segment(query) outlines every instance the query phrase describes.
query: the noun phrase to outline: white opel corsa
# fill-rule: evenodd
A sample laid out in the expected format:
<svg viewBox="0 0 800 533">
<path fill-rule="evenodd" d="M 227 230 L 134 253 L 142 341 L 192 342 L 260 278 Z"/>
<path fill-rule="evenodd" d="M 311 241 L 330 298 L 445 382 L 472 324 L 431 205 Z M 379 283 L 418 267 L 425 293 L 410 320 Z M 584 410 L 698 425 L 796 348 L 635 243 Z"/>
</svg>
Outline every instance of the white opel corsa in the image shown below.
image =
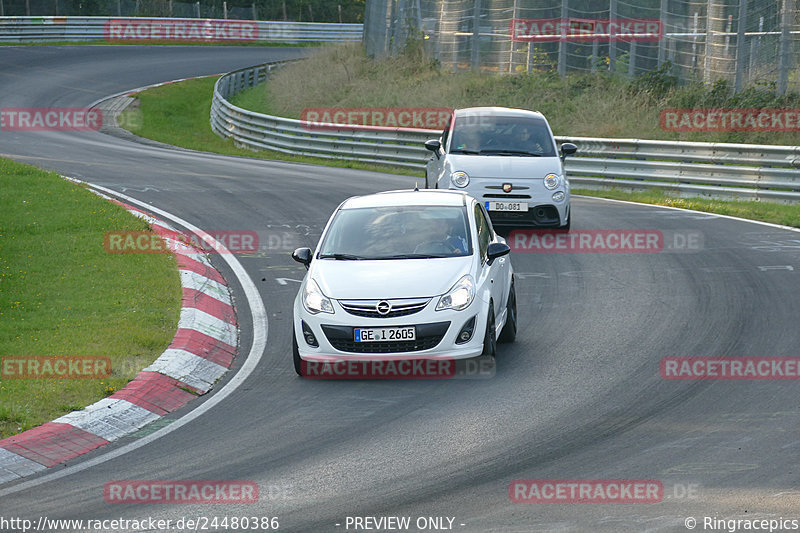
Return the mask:
<svg viewBox="0 0 800 533">
<path fill-rule="evenodd" d="M 294 303 L 293 358 L 296 372 L 303 376 L 303 361 L 323 362 L 398 359 L 462 359 L 483 355 L 494 356 L 497 342 L 512 342 L 516 334 L 517 318 L 513 271 L 504 239 L 495 233 L 484 207 L 472 197 L 460 191 L 415 190 L 411 191 L 393 191 L 351 198 L 341 204 L 328 221 L 315 252 L 308 248 L 299 248 L 291 255 L 309 268 Z"/>
</svg>

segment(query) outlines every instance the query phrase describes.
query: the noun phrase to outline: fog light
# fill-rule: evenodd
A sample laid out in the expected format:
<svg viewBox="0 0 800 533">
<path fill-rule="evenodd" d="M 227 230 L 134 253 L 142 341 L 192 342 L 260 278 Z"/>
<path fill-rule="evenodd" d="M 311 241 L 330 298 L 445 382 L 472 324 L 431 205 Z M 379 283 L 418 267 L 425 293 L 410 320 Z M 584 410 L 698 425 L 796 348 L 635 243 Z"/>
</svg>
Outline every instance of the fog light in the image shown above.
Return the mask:
<svg viewBox="0 0 800 533">
<path fill-rule="evenodd" d="M 469 321 L 467 321 L 461 329 L 456 339 L 456 344 L 463 344 L 470 341 L 473 335 L 476 319 L 474 315 Z"/>
<path fill-rule="evenodd" d="M 301 320 L 301 324 L 303 336 L 307 344 L 312 347 L 318 347 L 319 344 L 307 323 Z"/>
<path fill-rule="evenodd" d="M 555 193 L 552 196 L 553 201 L 559 202 L 564 200 L 565 196 L 565 194 L 563 191 L 559 191 Z"/>
</svg>

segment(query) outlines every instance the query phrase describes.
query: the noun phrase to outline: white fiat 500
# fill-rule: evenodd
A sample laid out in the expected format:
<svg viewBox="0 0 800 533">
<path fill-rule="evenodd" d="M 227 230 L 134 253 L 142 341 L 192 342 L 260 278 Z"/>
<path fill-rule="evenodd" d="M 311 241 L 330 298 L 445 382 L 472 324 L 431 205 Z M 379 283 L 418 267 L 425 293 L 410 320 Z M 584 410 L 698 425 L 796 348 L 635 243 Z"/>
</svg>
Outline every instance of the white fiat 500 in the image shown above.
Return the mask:
<svg viewBox="0 0 800 533">
<path fill-rule="evenodd" d="M 526 110 L 495 107 L 455 109 L 440 139 L 431 139 L 424 144 L 433 154 L 426 167 L 426 188 L 460 189 L 475 197 L 484 205 L 496 226 L 559 228 L 569 231 L 571 223 L 570 187 L 564 167 L 564 159 L 578 149 L 574 144 L 564 143 L 559 154 L 553 134 L 545 117 L 540 113 Z"/>
<path fill-rule="evenodd" d="M 459 191 L 414 190 L 386 192 L 350 198 L 338 207 L 325 227 L 315 253 L 309 248 L 299 248 L 291 255 L 309 269 L 294 303 L 293 359 L 296 371 L 303 376 L 303 361 L 328 362 L 347 360 L 418 359 L 461 359 L 483 355 L 494 356 L 497 342 L 512 342 L 516 333 L 516 298 L 508 245 L 494 231 L 483 206 L 467 194 Z"/>
</svg>

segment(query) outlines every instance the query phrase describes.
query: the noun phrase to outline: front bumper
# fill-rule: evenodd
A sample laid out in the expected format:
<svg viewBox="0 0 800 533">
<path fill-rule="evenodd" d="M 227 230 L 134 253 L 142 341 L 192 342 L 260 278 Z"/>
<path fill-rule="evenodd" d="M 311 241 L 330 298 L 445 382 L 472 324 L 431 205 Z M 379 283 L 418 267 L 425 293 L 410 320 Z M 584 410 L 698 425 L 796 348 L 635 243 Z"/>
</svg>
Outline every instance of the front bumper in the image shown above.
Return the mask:
<svg viewBox="0 0 800 533">
<path fill-rule="evenodd" d="M 335 314 L 324 313 L 312 314 L 305 310 L 301 301 L 302 290 L 294 302 L 294 329 L 300 357 L 306 361 L 328 362 L 346 360 L 438 359 L 460 359 L 476 357 L 482 353 L 488 306 L 477 297 L 468 308 L 461 311 L 434 311 L 438 298 L 433 298 L 422 310 L 409 315 L 390 318 L 374 318 L 353 315 L 346 311 L 336 300 L 332 300 Z M 355 342 L 354 328 L 400 327 L 415 326 L 416 339 L 412 341 L 405 340 L 372 342 Z M 471 339 L 463 344 L 455 343 L 462 329 L 474 316 L 475 322 Z M 318 346 L 310 346 L 303 334 L 304 324 L 313 334 Z"/>
</svg>

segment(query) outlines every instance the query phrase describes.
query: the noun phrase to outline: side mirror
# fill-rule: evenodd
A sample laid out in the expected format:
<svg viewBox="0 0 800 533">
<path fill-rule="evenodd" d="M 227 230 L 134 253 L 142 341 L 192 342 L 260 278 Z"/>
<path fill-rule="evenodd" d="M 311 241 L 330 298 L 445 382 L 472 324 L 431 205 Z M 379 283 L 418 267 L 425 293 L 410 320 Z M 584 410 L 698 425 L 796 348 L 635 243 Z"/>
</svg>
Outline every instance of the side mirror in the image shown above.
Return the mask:
<svg viewBox="0 0 800 533">
<path fill-rule="evenodd" d="M 306 247 L 295 249 L 295 251 L 292 254 L 292 258 L 296 261 L 301 263 L 308 269 L 312 260 L 312 255 L 313 253 L 311 249 Z"/>
<path fill-rule="evenodd" d="M 504 256 L 509 254 L 511 250 L 509 246 L 505 243 L 496 242 L 494 243 L 490 243 L 487 250 L 488 264 L 491 265 L 496 258 Z"/>
<path fill-rule="evenodd" d="M 572 143 L 563 143 L 561 146 L 561 160 L 564 161 L 568 155 L 574 154 L 577 150 L 577 146 Z"/>
<path fill-rule="evenodd" d="M 432 139 L 425 142 L 424 145 L 427 150 L 432 151 L 436 156 L 438 160 L 439 156 L 439 151 L 441 147 L 441 142 L 436 139 Z"/>
</svg>

